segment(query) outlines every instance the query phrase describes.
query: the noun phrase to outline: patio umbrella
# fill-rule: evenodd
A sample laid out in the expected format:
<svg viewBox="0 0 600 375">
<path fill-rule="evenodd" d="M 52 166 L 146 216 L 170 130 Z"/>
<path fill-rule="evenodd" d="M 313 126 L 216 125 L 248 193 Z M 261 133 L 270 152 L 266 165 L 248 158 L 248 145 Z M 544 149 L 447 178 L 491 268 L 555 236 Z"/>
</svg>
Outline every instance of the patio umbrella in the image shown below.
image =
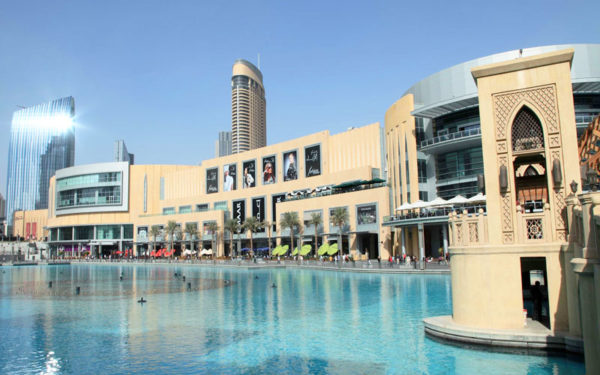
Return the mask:
<svg viewBox="0 0 600 375">
<path fill-rule="evenodd" d="M 281 251 L 281 245 L 277 245 L 272 251 L 272 255 L 274 256 L 278 256 L 279 254 L 280 249 Z"/>
<path fill-rule="evenodd" d="M 301 247 L 300 254 L 302 256 L 306 256 L 312 249 L 311 245 L 307 244 L 306 244 Z"/>
<path fill-rule="evenodd" d="M 408 210 L 413 208 L 412 204 L 407 202 L 404 203 L 395 210 Z"/>
<path fill-rule="evenodd" d="M 428 206 L 432 207 L 439 206 L 447 205 L 448 203 L 447 201 L 440 197 L 436 197 L 433 201 L 428 202 Z"/>
<path fill-rule="evenodd" d="M 329 246 L 328 255 L 333 255 L 337 253 L 338 251 L 338 245 L 339 244 L 335 243 Z"/>
<path fill-rule="evenodd" d="M 328 251 L 329 249 L 329 245 L 327 243 L 323 243 L 319 248 L 318 251 L 318 255 L 321 256 L 325 255 Z"/>
<path fill-rule="evenodd" d="M 413 203 L 412 204 L 412 208 L 421 208 L 428 207 L 428 203 L 426 202 L 421 201 L 423 200 L 419 200 Z"/>
<path fill-rule="evenodd" d="M 472 197 L 467 199 L 468 203 L 481 203 L 486 202 L 486 196 L 484 195 L 481 192 L 476 195 Z"/>
<path fill-rule="evenodd" d="M 463 204 L 468 203 L 468 200 L 462 196 L 460 195 L 458 195 L 447 201 L 448 204 Z"/>
</svg>

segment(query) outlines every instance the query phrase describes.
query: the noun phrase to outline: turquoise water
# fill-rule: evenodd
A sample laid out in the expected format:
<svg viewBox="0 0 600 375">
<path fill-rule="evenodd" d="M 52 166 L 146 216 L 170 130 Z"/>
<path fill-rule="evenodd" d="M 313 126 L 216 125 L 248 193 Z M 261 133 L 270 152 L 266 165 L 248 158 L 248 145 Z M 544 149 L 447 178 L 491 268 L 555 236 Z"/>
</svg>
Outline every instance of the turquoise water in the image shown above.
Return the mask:
<svg viewBox="0 0 600 375">
<path fill-rule="evenodd" d="M 425 317 L 451 314 L 450 276 L 444 275 L 388 275 L 344 273 L 293 269 L 263 270 L 220 269 L 173 266 L 72 265 L 68 266 L 0 267 L 0 374 L 126 374 L 130 373 L 153 374 L 175 373 L 186 374 L 515 374 L 584 374 L 583 363 L 564 358 L 498 353 L 466 349 L 440 343 L 425 337 L 421 320 Z M 142 305 L 136 302 L 142 295 L 148 302 Z M 186 281 L 173 275 L 177 272 L 186 277 Z M 74 294 L 79 285 L 80 295 Z"/>
</svg>

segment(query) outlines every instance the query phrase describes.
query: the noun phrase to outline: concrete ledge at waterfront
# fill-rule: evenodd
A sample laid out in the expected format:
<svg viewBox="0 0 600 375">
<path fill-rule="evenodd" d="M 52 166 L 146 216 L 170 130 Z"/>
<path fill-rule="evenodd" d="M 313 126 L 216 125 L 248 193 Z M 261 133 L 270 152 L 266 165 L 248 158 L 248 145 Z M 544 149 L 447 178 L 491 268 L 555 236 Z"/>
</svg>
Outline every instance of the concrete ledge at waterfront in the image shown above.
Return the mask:
<svg viewBox="0 0 600 375">
<path fill-rule="evenodd" d="M 454 323 L 451 316 L 440 316 L 423 319 L 424 328 L 427 335 L 454 342 L 500 348 L 523 349 L 541 351 L 583 354 L 583 341 L 579 338 L 549 330 L 539 322 L 527 318 L 527 323 L 522 329 L 508 330 L 496 330 L 470 327 Z"/>
<path fill-rule="evenodd" d="M 12 265 L 15 266 L 36 266 L 39 264 L 36 262 L 13 262 Z"/>
<path fill-rule="evenodd" d="M 295 261 L 282 261 L 278 264 L 277 261 L 261 262 L 254 263 L 250 261 L 235 262 L 219 260 L 215 263 L 209 262 L 204 263 L 184 261 L 156 261 L 152 262 L 136 261 L 98 261 L 80 260 L 82 261 L 65 262 L 56 264 L 85 264 L 108 265 L 122 264 L 133 265 L 167 265 L 204 267 L 217 268 L 221 267 L 226 268 L 249 269 L 274 269 L 278 268 L 283 269 L 306 269 L 345 272 L 389 274 L 450 274 L 450 268 L 435 268 L 420 270 L 412 267 L 396 266 L 392 268 L 383 266 L 379 268 L 377 264 L 368 265 L 365 263 L 357 262 L 355 267 L 348 265 L 340 267 L 334 264 L 324 263 L 315 264 L 307 263 L 299 264 Z M 48 262 L 49 266 L 54 262 Z"/>
</svg>

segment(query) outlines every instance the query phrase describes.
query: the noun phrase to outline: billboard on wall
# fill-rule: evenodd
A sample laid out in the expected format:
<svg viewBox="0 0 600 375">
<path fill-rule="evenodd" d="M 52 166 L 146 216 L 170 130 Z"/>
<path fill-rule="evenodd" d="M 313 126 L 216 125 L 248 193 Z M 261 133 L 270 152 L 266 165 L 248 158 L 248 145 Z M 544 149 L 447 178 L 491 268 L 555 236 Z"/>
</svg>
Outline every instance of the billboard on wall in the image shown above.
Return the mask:
<svg viewBox="0 0 600 375">
<path fill-rule="evenodd" d="M 284 177 L 284 181 L 296 180 L 298 178 L 297 151 L 292 151 L 283 154 L 284 164 L 284 171 L 283 169 Z"/>
<path fill-rule="evenodd" d="M 281 202 L 285 201 L 285 194 L 282 194 L 278 195 L 273 195 L 272 198 L 272 222 L 274 225 L 277 221 L 276 204 Z"/>
<path fill-rule="evenodd" d="M 306 177 L 309 177 L 321 175 L 321 154 L 320 145 L 314 145 L 316 146 L 305 147 L 305 173 Z"/>
<path fill-rule="evenodd" d="M 371 204 L 373 205 L 361 206 L 357 207 L 357 225 L 374 224 L 377 222 L 377 209 L 375 204 Z"/>
<path fill-rule="evenodd" d="M 241 200 L 237 201 L 233 201 L 233 218 L 237 221 L 239 225 L 243 224 L 245 220 L 245 200 Z"/>
<path fill-rule="evenodd" d="M 252 216 L 256 218 L 259 222 L 261 222 L 266 219 L 265 218 L 265 198 L 256 198 L 252 199 Z M 263 233 L 264 228 L 258 231 Z"/>
<path fill-rule="evenodd" d="M 236 180 L 237 182 L 236 173 L 237 171 L 236 164 L 226 164 L 223 168 L 223 191 L 225 192 L 229 191 L 236 190 Z"/>
<path fill-rule="evenodd" d="M 206 192 L 207 194 L 216 193 L 218 192 L 218 168 L 212 168 L 206 170 Z"/>
<path fill-rule="evenodd" d="M 255 187 L 256 175 L 256 164 L 254 160 L 250 161 L 247 161 L 243 163 L 243 188 L 248 188 Z"/>
<path fill-rule="evenodd" d="M 268 184 L 272 184 L 276 182 L 276 165 L 275 156 L 270 156 L 268 157 L 263 157 L 262 161 L 263 167 L 263 183 L 264 185 Z"/>
</svg>

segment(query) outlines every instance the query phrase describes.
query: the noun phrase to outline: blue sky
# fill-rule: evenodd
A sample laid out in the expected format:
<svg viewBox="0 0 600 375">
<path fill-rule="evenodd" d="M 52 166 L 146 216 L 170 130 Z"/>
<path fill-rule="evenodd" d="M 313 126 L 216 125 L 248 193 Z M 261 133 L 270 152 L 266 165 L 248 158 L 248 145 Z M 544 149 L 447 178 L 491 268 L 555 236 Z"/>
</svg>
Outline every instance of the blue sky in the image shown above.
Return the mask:
<svg viewBox="0 0 600 375">
<path fill-rule="evenodd" d="M 267 99 L 268 144 L 272 144 L 327 129 L 336 134 L 348 128 L 383 120 L 386 109 L 414 83 L 440 70 L 471 59 L 513 49 L 554 44 L 599 42 L 600 24 L 593 16 L 600 13 L 600 1 L 509 1 L 489 3 L 484 1 L 459 2 L 401 1 L 328 2 L 320 1 L 69 1 L 3 1 L 0 6 L 0 192 L 5 196 L 8 143 L 12 114 L 19 105 L 28 106 L 71 95 L 75 97 L 78 128 L 76 132 L 76 164 L 111 161 L 114 139 L 124 139 L 137 164 L 195 164 L 214 156 L 214 145 L 218 132 L 231 128 L 230 82 L 232 63 L 240 57 L 256 63 L 259 52 Z"/>
</svg>

